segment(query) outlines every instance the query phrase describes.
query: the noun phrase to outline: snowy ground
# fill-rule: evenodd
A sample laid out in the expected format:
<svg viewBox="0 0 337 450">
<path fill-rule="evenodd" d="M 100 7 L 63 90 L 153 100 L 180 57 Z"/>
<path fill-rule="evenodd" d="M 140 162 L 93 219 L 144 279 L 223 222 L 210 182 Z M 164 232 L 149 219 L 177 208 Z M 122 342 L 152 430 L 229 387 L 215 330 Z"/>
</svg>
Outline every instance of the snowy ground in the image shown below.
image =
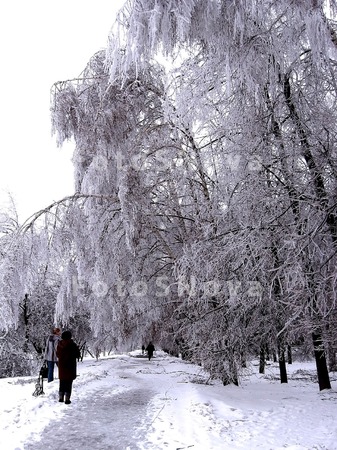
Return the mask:
<svg viewBox="0 0 337 450">
<path fill-rule="evenodd" d="M 0 408 L 0 450 L 112 450 L 155 449 L 227 450 L 283 449 L 292 450 L 337 449 L 337 382 L 331 373 L 332 389 L 320 392 L 315 377 L 314 362 L 296 363 L 288 366 L 289 383 L 281 385 L 278 379 L 278 368 L 274 365 L 269 366 L 264 376 L 257 374 L 257 364 L 250 367 L 240 386 L 222 386 L 219 382 L 210 381 L 201 368 L 156 351 L 153 361 L 140 357 L 140 351 L 125 355 L 118 355 L 98 360 L 88 359 L 78 365 L 79 376 L 74 383 L 71 406 L 58 402 L 58 379 L 51 383 L 44 383 L 44 395 L 33 397 L 36 378 L 9 378 L 0 380 L 1 403 Z"/>
</svg>

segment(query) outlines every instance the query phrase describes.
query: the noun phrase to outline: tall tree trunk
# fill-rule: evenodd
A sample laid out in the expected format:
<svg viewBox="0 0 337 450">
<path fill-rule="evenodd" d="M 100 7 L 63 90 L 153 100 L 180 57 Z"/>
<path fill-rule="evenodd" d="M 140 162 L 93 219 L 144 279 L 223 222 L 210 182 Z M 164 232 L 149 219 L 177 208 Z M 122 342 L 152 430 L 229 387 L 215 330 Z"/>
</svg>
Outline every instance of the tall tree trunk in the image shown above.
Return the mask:
<svg viewBox="0 0 337 450">
<path fill-rule="evenodd" d="M 329 371 L 336 371 L 337 369 L 336 350 L 336 349 L 333 344 L 329 344 L 328 347 L 328 357 Z"/>
<path fill-rule="evenodd" d="M 291 345 L 287 345 L 287 356 L 288 364 L 292 364 L 293 361 L 292 356 L 292 349 Z"/>
<path fill-rule="evenodd" d="M 29 334 L 29 330 L 28 328 L 30 315 L 29 310 L 29 303 L 28 294 L 25 294 L 24 300 L 19 305 L 22 311 L 23 315 L 23 319 L 25 331 L 25 340 L 23 346 L 23 351 L 24 353 L 28 353 Z"/>
<path fill-rule="evenodd" d="M 283 343 L 280 343 L 279 346 L 279 361 L 280 377 L 281 383 L 288 383 L 286 366 L 285 355 L 285 348 Z"/>
<path fill-rule="evenodd" d="M 310 173 L 318 204 L 318 208 L 326 213 L 326 221 L 333 245 L 337 246 L 336 224 L 337 220 L 335 215 L 330 212 L 327 192 L 325 188 L 324 178 L 317 165 L 311 150 L 306 130 L 302 123 L 292 96 L 290 80 L 290 72 L 284 78 L 283 90 L 286 104 L 288 108 L 290 116 L 300 138 L 302 154 Z M 330 388 L 330 382 L 327 367 L 321 332 L 314 331 L 312 335 L 319 385 L 320 390 Z M 302 233 L 298 199 L 291 183 L 288 191 L 295 220 L 298 234 L 302 236 Z M 273 116 L 273 131 L 280 144 L 283 152 L 283 145 L 280 128 Z M 287 182 L 290 180 L 287 168 L 283 166 L 283 172 L 285 168 L 285 173 Z M 266 96 L 269 106 L 271 105 L 269 95 Z"/>
<path fill-rule="evenodd" d="M 326 339 L 325 344 L 326 342 L 327 348 L 328 366 L 329 372 L 333 372 L 337 371 L 337 364 L 336 351 L 337 351 L 335 339 L 336 333 L 335 327 L 333 326 L 332 329 L 333 330 L 331 333 L 331 325 L 332 325 L 336 322 L 336 318 L 335 314 L 331 314 L 329 318 L 329 322 L 326 327 Z"/>
<path fill-rule="evenodd" d="M 318 377 L 319 389 L 322 390 L 327 389 L 331 389 L 331 386 L 327 366 L 324 347 L 323 343 L 323 339 L 320 331 L 313 331 L 312 335 L 317 372 Z"/>
<path fill-rule="evenodd" d="M 265 349 L 263 344 L 261 344 L 260 347 L 259 369 L 259 373 L 262 374 L 266 373 L 265 372 L 265 366 L 266 362 L 265 357 Z"/>
<path fill-rule="evenodd" d="M 241 367 L 243 368 L 247 368 L 247 361 L 246 352 L 242 351 L 241 354 Z"/>
</svg>

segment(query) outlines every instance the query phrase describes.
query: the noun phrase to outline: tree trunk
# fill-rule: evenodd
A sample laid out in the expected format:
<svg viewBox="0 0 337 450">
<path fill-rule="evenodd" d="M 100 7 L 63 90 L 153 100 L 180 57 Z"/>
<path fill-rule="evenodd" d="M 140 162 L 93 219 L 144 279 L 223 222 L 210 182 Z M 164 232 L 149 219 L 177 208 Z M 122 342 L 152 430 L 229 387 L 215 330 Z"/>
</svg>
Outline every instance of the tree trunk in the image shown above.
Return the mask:
<svg viewBox="0 0 337 450">
<path fill-rule="evenodd" d="M 247 368 L 247 360 L 245 352 L 241 352 L 241 367 L 243 368 Z"/>
<path fill-rule="evenodd" d="M 280 377 L 281 383 L 288 383 L 287 376 L 286 364 L 285 357 L 285 351 L 284 346 L 285 345 L 281 344 L 279 346 L 279 361 Z"/>
<path fill-rule="evenodd" d="M 328 226 L 333 246 L 337 247 L 337 219 L 335 214 L 330 211 L 329 204 L 329 197 L 325 187 L 324 178 L 319 167 L 316 163 L 314 156 L 312 153 L 310 144 L 305 126 L 303 126 L 292 97 L 290 81 L 290 73 L 284 78 L 284 94 L 290 115 L 300 138 L 302 149 L 302 154 L 311 175 L 313 185 L 319 205 L 319 208 L 326 213 L 326 222 Z M 322 336 L 320 331 L 313 331 L 312 334 L 319 386 L 320 390 L 331 388 L 324 349 Z"/>
<path fill-rule="evenodd" d="M 313 342 L 314 346 L 314 352 L 315 356 L 319 387 L 320 390 L 331 389 L 331 386 L 327 366 L 324 347 L 323 343 L 323 339 L 320 330 L 312 333 Z"/>
<path fill-rule="evenodd" d="M 287 348 L 287 359 L 288 364 L 292 364 L 293 361 L 292 356 L 292 349 L 291 345 L 288 345 Z"/>
<path fill-rule="evenodd" d="M 333 344 L 329 344 L 328 349 L 328 357 L 329 371 L 336 371 L 337 369 L 336 350 L 336 349 Z"/>
<path fill-rule="evenodd" d="M 20 307 L 23 313 L 23 319 L 25 330 L 25 338 L 23 346 L 23 351 L 24 353 L 28 353 L 29 345 L 28 347 L 29 341 L 29 332 L 28 328 L 30 315 L 29 312 L 29 303 L 28 294 L 25 294 L 25 296 L 23 302 L 19 304 Z"/>
<path fill-rule="evenodd" d="M 265 372 L 265 362 L 266 364 L 265 356 L 265 352 L 264 345 L 261 345 L 260 348 L 260 357 L 259 372 L 260 374 L 264 374 Z"/>
</svg>

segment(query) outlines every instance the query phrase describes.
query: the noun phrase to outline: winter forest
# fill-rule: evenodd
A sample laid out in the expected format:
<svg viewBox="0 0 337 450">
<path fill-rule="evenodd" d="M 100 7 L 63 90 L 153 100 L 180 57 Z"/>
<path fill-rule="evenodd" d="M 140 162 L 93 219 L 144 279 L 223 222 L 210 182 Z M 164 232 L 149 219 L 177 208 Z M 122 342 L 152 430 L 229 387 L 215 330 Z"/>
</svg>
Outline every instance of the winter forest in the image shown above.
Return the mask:
<svg viewBox="0 0 337 450">
<path fill-rule="evenodd" d="M 203 366 L 213 377 L 225 383 L 240 384 L 240 371 L 253 359 L 259 359 L 262 374 L 268 358 L 279 362 L 281 382 L 287 382 L 287 365 L 295 354 L 315 358 L 320 391 L 330 387 L 329 372 L 336 370 L 337 332 L 337 39 L 337 0 L 127 0 L 111 29 L 107 49 L 94 54 L 81 74 L 69 74 L 69 80 L 53 84 L 51 105 L 52 131 L 60 147 L 66 141 L 73 142 L 74 195 L 57 201 L 19 224 L 13 211 L 1 211 L 0 272 L 1 377 L 28 375 L 42 358 L 46 336 L 53 324 L 71 329 L 78 343 L 90 354 L 135 349 L 151 339 L 161 349 Z"/>
</svg>

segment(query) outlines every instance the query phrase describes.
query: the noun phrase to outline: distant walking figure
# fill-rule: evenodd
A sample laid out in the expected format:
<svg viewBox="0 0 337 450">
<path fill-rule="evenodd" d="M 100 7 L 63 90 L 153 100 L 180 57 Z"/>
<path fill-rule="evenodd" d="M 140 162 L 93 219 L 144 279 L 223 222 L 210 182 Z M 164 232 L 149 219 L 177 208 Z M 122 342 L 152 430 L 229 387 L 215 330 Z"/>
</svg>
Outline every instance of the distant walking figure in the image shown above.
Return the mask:
<svg viewBox="0 0 337 450">
<path fill-rule="evenodd" d="M 70 399 L 72 390 L 72 385 L 73 381 L 76 377 L 76 371 L 77 361 L 80 357 L 80 352 L 79 348 L 76 343 L 72 339 L 72 335 L 70 331 L 64 331 L 61 336 L 61 340 L 58 345 L 57 349 L 57 353 L 59 365 L 59 401 L 61 402 L 65 401 L 65 404 L 69 404 L 71 403 Z"/>
<path fill-rule="evenodd" d="M 44 356 L 44 360 L 47 361 L 48 369 L 48 383 L 53 381 L 54 379 L 54 367 L 56 363 L 57 365 L 57 358 L 56 351 L 58 343 L 60 339 L 60 336 L 61 332 L 60 328 L 53 328 L 51 334 L 48 338 L 46 342 L 46 344 Z"/>
<path fill-rule="evenodd" d="M 152 342 L 149 342 L 148 347 L 147 345 L 146 349 L 148 356 L 149 361 L 150 361 L 153 355 L 153 353 L 155 350 L 155 348 Z"/>
<path fill-rule="evenodd" d="M 142 346 L 142 353 L 143 355 L 145 351 L 145 347 L 143 344 Z"/>
</svg>

